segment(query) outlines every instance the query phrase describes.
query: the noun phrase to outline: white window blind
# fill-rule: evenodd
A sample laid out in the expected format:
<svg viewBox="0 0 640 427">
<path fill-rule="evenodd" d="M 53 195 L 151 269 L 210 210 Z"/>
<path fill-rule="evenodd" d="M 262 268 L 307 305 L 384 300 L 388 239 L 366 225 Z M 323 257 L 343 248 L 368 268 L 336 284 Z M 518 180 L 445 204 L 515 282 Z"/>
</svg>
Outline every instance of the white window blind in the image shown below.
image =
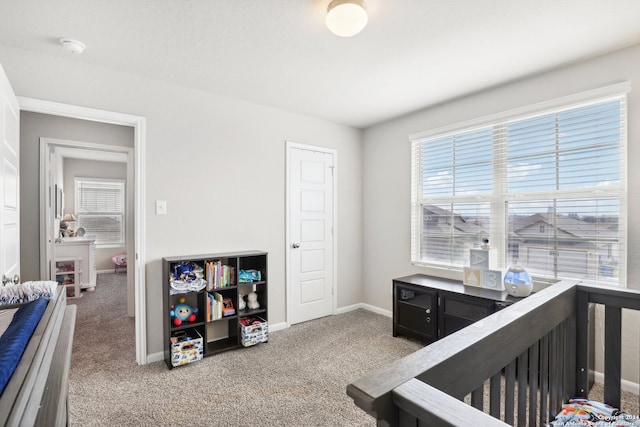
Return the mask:
<svg viewBox="0 0 640 427">
<path fill-rule="evenodd" d="M 77 221 L 77 227 L 83 227 L 88 235 L 95 235 L 97 246 L 106 247 L 113 247 L 124 246 L 125 242 L 125 182 L 121 180 L 104 180 L 89 178 L 75 178 L 75 209 Z"/>
<path fill-rule="evenodd" d="M 619 94 L 590 101 L 521 114 L 444 133 L 413 137 L 412 145 L 412 262 L 419 265 L 458 270 L 468 264 L 469 250 L 486 237 L 499 253 L 499 268 L 516 263 L 523 265 L 539 280 L 553 280 L 567 277 L 582 278 L 598 282 L 618 283 L 624 280 L 626 235 L 626 94 Z"/>
</svg>

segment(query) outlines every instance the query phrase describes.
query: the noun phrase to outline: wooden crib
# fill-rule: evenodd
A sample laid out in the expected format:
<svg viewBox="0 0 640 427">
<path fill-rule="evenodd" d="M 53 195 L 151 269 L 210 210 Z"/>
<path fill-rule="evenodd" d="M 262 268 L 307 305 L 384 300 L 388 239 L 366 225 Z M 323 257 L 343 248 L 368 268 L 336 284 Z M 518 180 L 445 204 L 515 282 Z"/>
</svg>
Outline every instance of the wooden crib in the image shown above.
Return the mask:
<svg viewBox="0 0 640 427">
<path fill-rule="evenodd" d="M 569 398 L 576 396 L 586 397 L 589 390 L 589 371 L 594 343 L 588 332 L 589 307 L 594 303 L 605 305 L 604 402 L 620 408 L 621 382 L 621 308 L 640 310 L 640 292 L 588 285 L 579 281 L 565 280 L 524 299 L 377 371 L 348 385 L 347 393 L 358 406 L 377 419 L 378 425 L 445 426 L 546 426 Z"/>
<path fill-rule="evenodd" d="M 0 395 L 0 426 L 14 426 L 18 427 L 35 426 L 68 426 L 68 393 L 70 364 L 76 313 L 76 305 L 67 305 L 65 290 L 60 290 L 49 302 L 29 341 L 15 370 L 4 390 Z M 13 308 L 18 306 L 2 306 L 0 309 Z M 6 350 L 0 347 L 0 351 Z"/>
</svg>

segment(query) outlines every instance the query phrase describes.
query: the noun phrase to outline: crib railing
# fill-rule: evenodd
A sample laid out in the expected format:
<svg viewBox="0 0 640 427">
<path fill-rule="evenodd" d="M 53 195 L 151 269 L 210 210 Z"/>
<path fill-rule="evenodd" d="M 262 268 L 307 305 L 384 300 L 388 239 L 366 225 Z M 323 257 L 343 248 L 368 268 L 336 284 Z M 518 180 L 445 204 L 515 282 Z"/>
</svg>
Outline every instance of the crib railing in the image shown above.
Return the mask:
<svg viewBox="0 0 640 427">
<path fill-rule="evenodd" d="M 586 328 L 588 316 L 588 306 L 592 303 L 604 305 L 604 401 L 613 406 L 619 408 L 621 399 L 622 319 L 622 309 L 640 310 L 640 292 L 636 291 L 599 287 L 586 284 L 578 284 L 577 320 L 579 332 L 583 332 Z M 576 338 L 577 362 L 576 394 L 585 395 L 588 390 L 588 367 L 591 366 L 589 358 L 592 352 L 588 351 L 594 346 L 589 340 L 588 334 L 578 333 Z"/>
<path fill-rule="evenodd" d="M 585 395 L 588 390 L 589 342 L 587 325 L 589 303 L 600 303 L 606 306 L 606 353 L 605 384 L 605 401 L 613 405 L 620 400 L 620 308 L 640 309 L 640 293 L 583 285 L 576 281 L 562 281 L 515 304 L 436 342 L 349 385 L 346 391 L 359 406 L 377 419 L 379 425 L 448 425 L 457 426 L 476 425 L 491 426 L 495 425 L 544 426 L 552 419 L 567 399 L 577 395 Z"/>
</svg>

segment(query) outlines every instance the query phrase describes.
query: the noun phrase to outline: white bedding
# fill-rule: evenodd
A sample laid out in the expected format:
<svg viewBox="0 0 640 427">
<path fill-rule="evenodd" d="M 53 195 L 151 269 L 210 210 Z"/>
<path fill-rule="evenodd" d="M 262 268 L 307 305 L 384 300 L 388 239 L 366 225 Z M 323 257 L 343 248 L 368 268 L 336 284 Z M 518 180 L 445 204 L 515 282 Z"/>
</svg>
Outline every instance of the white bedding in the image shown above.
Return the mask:
<svg viewBox="0 0 640 427">
<path fill-rule="evenodd" d="M 56 281 L 30 281 L 17 284 L 11 284 L 0 287 L 0 305 L 11 304 L 20 304 L 32 301 L 42 297 L 49 299 L 55 296 L 56 290 L 58 285 Z"/>
</svg>

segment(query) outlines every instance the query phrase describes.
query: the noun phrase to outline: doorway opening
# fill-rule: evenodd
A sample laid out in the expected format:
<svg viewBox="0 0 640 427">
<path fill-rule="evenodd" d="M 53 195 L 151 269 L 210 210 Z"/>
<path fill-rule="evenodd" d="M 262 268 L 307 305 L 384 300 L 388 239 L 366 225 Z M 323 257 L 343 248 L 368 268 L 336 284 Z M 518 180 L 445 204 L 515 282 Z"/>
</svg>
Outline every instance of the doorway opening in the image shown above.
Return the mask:
<svg viewBox="0 0 640 427">
<path fill-rule="evenodd" d="M 40 247 L 40 277 L 57 281 L 68 279 L 67 293 L 79 298 L 82 289 L 95 290 L 97 272 L 112 271 L 112 257 L 133 254 L 134 227 L 133 190 L 133 149 L 125 146 L 105 145 L 48 138 L 40 138 L 40 219 L 46 223 L 41 224 Z M 127 301 L 127 315 L 133 318 L 135 313 L 134 280 L 133 269 L 128 269 L 126 275 L 126 295 L 121 298 Z M 72 274 L 59 274 L 58 263 L 68 271 L 67 266 L 78 266 L 71 269 Z M 87 186 L 77 187 L 87 179 Z"/>
<path fill-rule="evenodd" d="M 143 117 L 46 101 L 22 97 L 18 97 L 20 110 L 38 113 L 98 122 L 115 124 L 133 127 L 134 135 L 133 160 L 130 165 L 133 169 L 133 208 L 134 212 L 133 225 L 134 234 L 129 251 L 128 269 L 133 273 L 134 314 L 135 320 L 136 362 L 140 365 L 147 364 L 146 312 L 145 266 L 145 250 L 144 246 L 145 236 L 145 227 L 144 220 L 145 216 L 144 201 L 145 194 L 144 177 L 146 134 L 146 119 Z M 41 228 L 46 226 L 45 221 L 41 220 Z"/>
</svg>

